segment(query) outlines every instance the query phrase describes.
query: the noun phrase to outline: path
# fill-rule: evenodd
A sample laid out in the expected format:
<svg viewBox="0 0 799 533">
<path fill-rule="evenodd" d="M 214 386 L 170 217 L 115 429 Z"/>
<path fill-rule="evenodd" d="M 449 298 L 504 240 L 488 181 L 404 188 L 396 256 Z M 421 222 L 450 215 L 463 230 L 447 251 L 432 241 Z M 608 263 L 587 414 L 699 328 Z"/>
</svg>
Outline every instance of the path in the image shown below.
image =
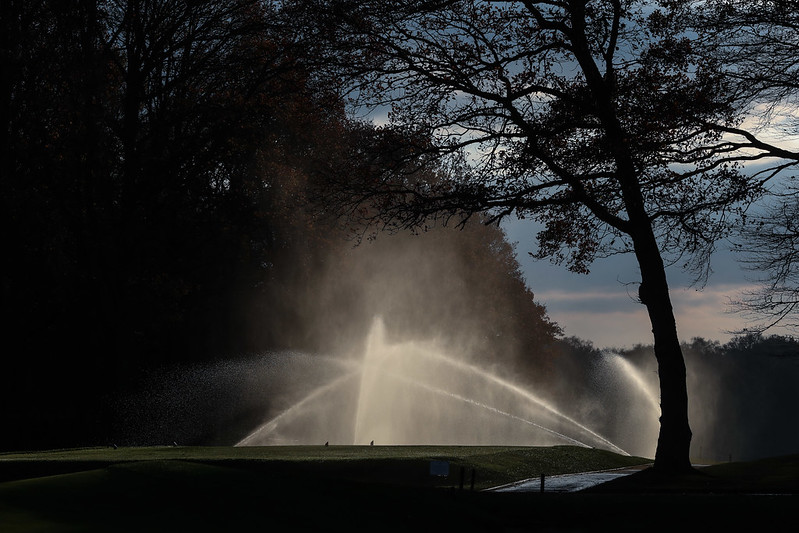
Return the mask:
<svg viewBox="0 0 799 533">
<path fill-rule="evenodd" d="M 650 466 L 650 464 L 584 473 L 547 476 L 544 481 L 544 492 L 575 492 L 624 476 L 632 474 Z M 528 479 L 488 489 L 486 490 L 497 492 L 541 492 L 541 478 Z"/>
</svg>

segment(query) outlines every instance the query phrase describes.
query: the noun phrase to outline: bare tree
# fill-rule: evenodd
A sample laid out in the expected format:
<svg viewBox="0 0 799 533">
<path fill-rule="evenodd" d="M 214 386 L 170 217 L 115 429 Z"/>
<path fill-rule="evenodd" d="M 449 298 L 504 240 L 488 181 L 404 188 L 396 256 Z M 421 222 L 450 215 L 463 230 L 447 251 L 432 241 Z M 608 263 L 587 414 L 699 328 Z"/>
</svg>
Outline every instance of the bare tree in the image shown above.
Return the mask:
<svg viewBox="0 0 799 533">
<path fill-rule="evenodd" d="M 759 216 L 744 229 L 742 237 L 744 244 L 739 244 L 744 255 L 742 261 L 747 268 L 760 274 L 757 280 L 759 284 L 758 288 L 743 293 L 740 298 L 733 301 L 734 308 L 753 321 L 748 329 L 763 332 L 777 325 L 799 331 L 799 222 L 799 203 L 794 189 L 793 197 L 769 207 L 765 215 Z"/>
<path fill-rule="evenodd" d="M 799 100 L 799 3 L 795 0 L 712 0 L 704 3 L 699 10 L 692 6 L 683 7 L 688 10 L 674 17 L 675 25 L 685 25 L 698 35 L 695 53 L 714 61 L 728 81 L 731 96 L 735 99 L 739 113 L 748 115 L 748 119 L 743 125 L 715 124 L 716 129 L 727 134 L 726 152 L 729 158 L 737 157 L 739 161 L 771 161 L 758 173 L 765 180 L 797 164 L 799 151 L 787 147 L 785 141 L 796 135 L 799 130 L 799 119 L 796 114 Z"/>
<path fill-rule="evenodd" d="M 756 188 L 725 157 L 720 132 L 707 124 L 736 126 L 727 84 L 712 60 L 695 60 L 690 37 L 672 28 L 673 9 L 652 9 L 645 1 L 413 1 L 395 2 L 299 1 L 319 22 L 310 33 L 317 44 L 325 37 L 330 48 L 325 56 L 337 69 L 337 77 L 354 81 L 348 88 L 358 105 L 375 109 L 389 106 L 391 127 L 377 128 L 372 135 L 382 144 L 390 136 L 403 136 L 401 147 L 381 153 L 405 164 L 381 165 L 395 171 L 347 178 L 348 195 L 358 191 L 361 202 L 352 212 L 369 220 L 416 227 L 431 216 L 456 217 L 461 223 L 475 213 L 486 213 L 492 223 L 509 216 L 534 219 L 545 227 L 537 236 L 539 256 L 548 256 L 579 272 L 587 271 L 592 260 L 605 253 L 634 252 L 641 271 L 640 300 L 649 312 L 659 370 L 662 416 L 654 467 L 662 472 L 688 471 L 691 434 L 687 412 L 686 370 L 678 338 L 665 267 L 668 262 L 681 264 L 703 277 L 716 240 L 728 231 L 738 204 L 750 200 Z M 432 181 L 417 170 L 435 162 L 440 178 Z"/>
<path fill-rule="evenodd" d="M 750 329 L 762 332 L 776 325 L 797 329 L 799 316 L 799 235 L 795 220 L 799 210 L 799 190 L 794 182 L 799 156 L 795 141 L 799 128 L 799 5 L 796 0 L 712 0 L 704 4 L 700 10 L 681 15 L 697 30 L 701 28 L 702 46 L 697 51 L 717 61 L 734 91 L 739 109 L 750 118 L 740 126 L 714 125 L 728 143 L 725 157 L 744 163 L 757 163 L 750 172 L 757 180 L 778 182 L 771 187 L 770 204 L 763 211 L 750 216 L 737 241 L 743 264 L 758 275 L 759 288 L 742 294 L 732 306 L 751 320 Z"/>
</svg>

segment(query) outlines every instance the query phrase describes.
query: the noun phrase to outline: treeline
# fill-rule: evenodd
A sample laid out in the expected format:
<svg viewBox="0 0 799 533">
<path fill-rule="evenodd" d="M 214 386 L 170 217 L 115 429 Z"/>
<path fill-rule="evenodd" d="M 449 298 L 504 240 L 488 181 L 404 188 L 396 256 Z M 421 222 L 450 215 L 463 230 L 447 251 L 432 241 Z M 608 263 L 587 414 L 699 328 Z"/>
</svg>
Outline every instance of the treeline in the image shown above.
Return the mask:
<svg viewBox="0 0 799 533">
<path fill-rule="evenodd" d="M 697 338 L 682 344 L 688 372 L 689 412 L 693 434 L 691 453 L 693 460 L 720 462 L 793 454 L 799 445 L 799 427 L 794 423 L 799 394 L 796 384 L 799 379 L 799 340 L 794 337 L 750 333 L 734 337 L 726 343 Z M 555 373 L 569 378 L 552 383 L 557 386 L 550 392 L 560 405 L 569 406 L 570 413 L 627 450 L 645 455 L 651 453 L 657 436 L 656 405 L 659 400 L 658 376 L 651 344 L 622 349 L 602 350 L 583 340 L 567 338 L 557 342 L 561 355 L 556 361 Z M 614 365 L 614 357 L 622 357 L 630 366 Z M 651 395 L 648 399 L 644 389 Z"/>
<path fill-rule="evenodd" d="M 283 50 L 277 48 L 267 25 L 269 15 L 255 2 L 4 2 L 2 15 L 4 40 L 2 193 L 5 260 L 3 264 L 3 324 L 8 344 L 3 406 L 8 425 L 4 437 L 12 447 L 94 441 L 106 417 L 102 405 L 114 387 L 142 367 L 168 361 L 207 358 L 225 349 L 241 349 L 239 304 L 265 275 L 265 267 L 278 246 L 275 219 L 282 189 L 276 177 L 281 164 L 291 166 L 312 143 L 301 114 L 289 114 L 292 108 L 310 112 L 319 130 L 337 109 L 323 104 Z"/>
<path fill-rule="evenodd" d="M 74 0 L 1 3 L 2 83 L 0 162 L 3 228 L 2 317 L 4 362 L 2 386 L 2 449 L 103 444 L 113 414 L 113 396 L 126 393 L 149 368 L 286 348 L 312 351 L 345 350 L 367 330 L 374 314 L 382 314 L 394 333 L 411 332 L 424 336 L 447 334 L 474 355 L 491 349 L 494 360 L 513 361 L 520 347 L 539 346 L 540 359 L 559 332 L 524 283 L 510 245 L 499 228 L 472 223 L 464 230 L 435 226 L 422 235 L 381 235 L 354 248 L 352 229 L 338 225 L 338 210 L 325 193 L 325 170 L 363 160 L 352 172 L 363 175 L 392 151 L 378 130 L 348 121 L 343 100 L 314 75 L 269 3 L 246 0 L 184 2 L 149 0 L 114 2 Z"/>
<path fill-rule="evenodd" d="M 688 385 L 691 396 L 689 416 L 694 420 L 693 430 L 692 453 L 697 460 L 730 461 L 792 454 L 799 448 L 799 426 L 794 423 L 796 407 L 799 403 L 799 389 L 795 386 L 799 379 L 799 338 L 784 336 L 752 333 L 735 337 L 725 344 L 701 339 L 693 339 L 683 347 L 688 367 Z M 646 353 L 630 353 L 631 357 L 646 358 Z"/>
</svg>

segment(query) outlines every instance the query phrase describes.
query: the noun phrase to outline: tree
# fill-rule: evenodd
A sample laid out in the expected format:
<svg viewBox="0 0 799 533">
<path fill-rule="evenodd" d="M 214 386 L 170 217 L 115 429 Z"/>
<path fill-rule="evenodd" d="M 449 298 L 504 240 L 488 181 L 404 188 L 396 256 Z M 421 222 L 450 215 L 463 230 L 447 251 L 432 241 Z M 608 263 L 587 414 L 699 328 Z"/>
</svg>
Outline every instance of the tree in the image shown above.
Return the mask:
<svg viewBox="0 0 799 533">
<path fill-rule="evenodd" d="M 796 80 L 798 68 L 795 60 L 799 54 L 799 13 L 797 0 L 711 0 L 699 6 L 684 6 L 685 10 L 676 17 L 675 22 L 685 26 L 698 35 L 696 53 L 713 58 L 726 76 L 737 100 L 740 111 L 751 114 L 750 121 L 743 127 L 716 126 L 740 139 L 734 149 L 748 148 L 753 159 L 776 158 L 795 162 L 799 153 L 758 137 L 767 133 L 762 130 L 770 127 L 772 140 L 777 133 L 786 136 L 795 135 L 799 125 L 794 110 L 799 103 Z"/>
<path fill-rule="evenodd" d="M 558 1 L 536 2 L 455 1 L 360 2 L 311 0 L 299 3 L 322 22 L 309 31 L 315 43 L 327 37 L 327 57 L 340 79 L 353 80 L 348 89 L 362 108 L 390 107 L 391 126 L 383 128 L 384 135 L 405 135 L 405 149 L 389 155 L 398 162 L 381 175 L 349 176 L 342 183 L 349 196 L 360 190 L 361 207 L 355 206 L 349 212 L 369 222 L 391 223 L 403 227 L 423 225 L 432 215 L 463 223 L 476 213 L 486 213 L 489 224 L 511 215 L 537 220 L 543 227 L 538 237 L 538 255 L 551 257 L 582 273 L 595 257 L 610 253 L 633 252 L 640 268 L 639 296 L 651 320 L 660 380 L 662 417 L 654 468 L 667 473 L 691 469 L 688 455 L 691 435 L 687 412 L 686 370 L 679 343 L 665 269 L 667 261 L 679 262 L 703 277 L 716 240 L 728 230 L 738 204 L 749 200 L 755 188 L 713 149 L 721 134 L 706 124 L 734 124 L 734 110 L 724 81 L 711 60 L 695 60 L 690 38 L 672 27 L 673 6 L 651 10 L 644 1 Z M 434 162 L 445 177 L 433 181 L 417 170 Z"/>
<path fill-rule="evenodd" d="M 799 163 L 799 152 L 790 144 L 799 131 L 796 111 L 799 104 L 799 86 L 796 81 L 799 74 L 799 4 L 794 0 L 763 0 L 759 1 L 715 0 L 704 4 L 700 10 L 682 14 L 692 28 L 701 28 L 702 45 L 696 52 L 713 58 L 723 67 L 722 71 L 733 88 L 740 114 L 750 117 L 745 124 L 736 126 L 713 124 L 725 137 L 725 159 L 758 164 L 750 174 L 764 182 L 779 182 L 771 187 L 770 205 L 750 216 L 738 239 L 737 247 L 745 266 L 759 275 L 757 289 L 745 293 L 733 303 L 735 308 L 753 321 L 750 328 L 761 332 L 778 325 L 795 329 L 799 303 L 799 236 L 795 222 L 799 207 L 799 194 L 792 174 Z"/>
<path fill-rule="evenodd" d="M 404 339 L 438 339 L 448 345 L 460 345 L 459 353 L 467 357 L 475 353 L 511 364 L 541 369 L 542 356 L 561 330 L 546 317 L 545 308 L 534 301 L 533 292 L 526 286 L 513 250 L 501 227 L 479 224 L 458 230 L 432 221 L 422 232 L 387 226 L 365 228 L 340 219 L 335 208 L 351 202 L 363 207 L 360 198 L 350 198 L 348 189 L 330 186 L 330 168 L 345 168 L 348 175 L 366 179 L 380 168 L 394 166 L 396 153 L 406 150 L 403 137 L 359 123 L 344 123 L 335 131 L 309 123 L 303 129 L 319 142 L 309 147 L 305 170 L 291 172 L 291 183 L 281 183 L 281 214 L 276 222 L 282 251 L 273 258 L 272 281 L 259 301 L 263 306 L 253 313 L 255 330 L 279 340 L 280 346 L 317 352 L 352 350 L 352 342 L 365 336 L 375 315 L 382 315 L 390 332 Z M 429 183 L 436 183 L 436 169 L 425 173 Z"/>
<path fill-rule="evenodd" d="M 99 33 L 93 2 L 4 2 L 0 8 L 3 28 L 2 56 L 3 126 L 1 176 L 3 250 L 2 279 L 2 329 L 8 355 L 2 385 L 3 424 L 10 429 L 3 434 L 3 443 L 31 443 L 49 431 L 62 443 L 67 419 L 82 429 L 94 422 L 92 413 L 75 406 L 89 404 L 86 388 L 75 385 L 85 383 L 85 375 L 104 367 L 92 365 L 98 352 L 93 341 L 105 333 L 101 321 L 96 331 L 86 327 L 97 291 L 88 290 L 86 280 L 96 280 L 98 272 L 83 260 L 97 251 L 86 238 L 88 231 L 102 225 L 103 207 L 95 205 L 97 186 L 112 164 L 104 156 L 110 143 L 103 126 L 108 94 L 103 90 L 107 72 L 97 51 Z M 55 403 L 42 390 L 57 394 Z M 39 410 L 52 421 L 32 415 Z"/>
<path fill-rule="evenodd" d="M 323 92 L 314 92 L 306 73 L 296 67 L 290 44 L 283 41 L 270 8 L 258 0 L 171 2 L 159 0 L 101 1 L 93 0 L 2 2 L 2 38 L 0 189 L 4 254 L 1 276 L 3 334 L 9 356 L 2 386 L 3 446 L 28 447 L 102 443 L 112 411 L 107 395 L 117 394 L 153 365 L 206 358 L 252 349 L 241 314 L 247 303 L 264 286 L 281 245 L 276 220 L 288 214 L 279 204 L 292 176 L 286 169 L 299 169 L 315 134 L 340 118 L 340 107 L 328 105 Z"/>
<path fill-rule="evenodd" d="M 2 135 L 0 142 L 0 193 L 4 258 L 0 270 L 0 296 L 5 359 L 0 389 L 1 449 L 104 444 L 119 406 L 112 401 L 128 393 L 153 368 L 281 348 L 330 352 L 330 338 L 321 324 L 349 325 L 363 310 L 365 274 L 377 285 L 386 283 L 386 270 L 366 273 L 355 261 L 343 232 L 331 230 L 325 204 L 309 211 L 315 168 L 349 151 L 344 144 L 369 135 L 346 120 L 342 100 L 299 62 L 303 49 L 295 48 L 290 24 L 281 25 L 272 3 L 248 0 L 174 2 L 165 0 L 0 2 L 0 76 Z M 435 323 L 419 312 L 419 303 L 462 317 L 463 332 L 484 337 L 501 335 L 509 353 L 520 343 L 546 345 L 558 332 L 522 281 L 510 247 L 497 227 L 477 227 L 453 240 L 443 238 L 444 229 L 417 240 L 398 238 L 422 258 L 432 258 L 427 293 L 409 291 L 394 311 L 397 321 L 421 329 Z M 373 262 L 393 273 L 390 284 L 415 278 L 417 264 L 386 255 Z M 461 293 L 458 302 L 436 300 L 432 294 L 442 286 Z M 478 299 L 462 290 L 464 283 L 480 287 Z M 328 288 L 318 282 L 320 273 L 335 273 Z M 502 316 L 487 328 L 479 316 Z"/>
<path fill-rule="evenodd" d="M 737 239 L 737 250 L 742 256 L 741 261 L 747 269 L 758 273 L 756 288 L 744 292 L 731 303 L 736 310 L 751 320 L 747 330 L 761 333 L 776 326 L 781 326 L 795 331 L 799 330 L 799 259 L 799 229 L 796 224 L 799 213 L 799 197 L 795 189 L 789 195 L 778 200 L 776 205 L 767 206 L 764 213 L 753 217 Z"/>
</svg>

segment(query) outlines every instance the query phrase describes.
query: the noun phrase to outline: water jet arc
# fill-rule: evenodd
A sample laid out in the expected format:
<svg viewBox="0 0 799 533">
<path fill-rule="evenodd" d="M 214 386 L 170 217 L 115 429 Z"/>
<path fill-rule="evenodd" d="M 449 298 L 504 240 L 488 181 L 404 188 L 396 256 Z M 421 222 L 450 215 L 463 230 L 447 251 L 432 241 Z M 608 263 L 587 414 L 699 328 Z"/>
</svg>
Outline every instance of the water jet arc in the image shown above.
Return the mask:
<svg viewBox="0 0 799 533">
<path fill-rule="evenodd" d="M 432 344 L 413 341 L 387 342 L 385 326 L 379 318 L 374 321 L 360 357 L 333 358 L 340 368 L 328 381 L 262 424 L 238 442 L 239 446 L 267 444 L 274 441 L 312 444 L 329 441 L 329 429 L 313 425 L 330 423 L 339 428 L 352 427 L 350 443 L 361 444 L 375 441 L 386 444 L 428 444 L 549 445 L 563 442 L 585 447 L 593 447 L 584 440 L 628 456 L 626 451 L 528 390 L 476 366 L 457 359 Z M 342 398 L 352 398 L 352 405 L 330 405 Z M 337 421 L 319 420 L 324 407 L 324 416 L 336 416 Z"/>
</svg>

